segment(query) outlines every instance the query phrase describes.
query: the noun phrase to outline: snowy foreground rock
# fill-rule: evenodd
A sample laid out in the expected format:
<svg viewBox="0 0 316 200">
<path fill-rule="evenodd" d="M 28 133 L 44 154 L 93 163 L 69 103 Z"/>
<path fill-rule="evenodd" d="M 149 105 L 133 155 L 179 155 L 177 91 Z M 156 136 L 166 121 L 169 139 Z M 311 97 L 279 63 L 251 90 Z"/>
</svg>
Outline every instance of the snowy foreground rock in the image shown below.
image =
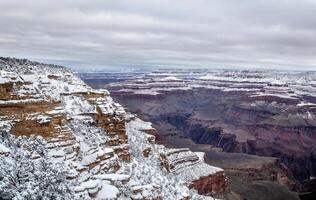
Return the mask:
<svg viewBox="0 0 316 200">
<path fill-rule="evenodd" d="M 205 164 L 201 153 L 195 153 L 187 149 L 168 149 L 163 146 L 155 144 L 154 130 L 150 123 L 142 121 L 132 114 L 127 114 L 121 106 L 114 102 L 107 91 L 95 90 L 89 87 L 65 68 L 53 65 L 48 65 L 30 61 L 10 58 L 0 58 L 0 199 L 169 199 L 211 199 L 219 197 L 229 189 L 224 170 Z"/>
</svg>

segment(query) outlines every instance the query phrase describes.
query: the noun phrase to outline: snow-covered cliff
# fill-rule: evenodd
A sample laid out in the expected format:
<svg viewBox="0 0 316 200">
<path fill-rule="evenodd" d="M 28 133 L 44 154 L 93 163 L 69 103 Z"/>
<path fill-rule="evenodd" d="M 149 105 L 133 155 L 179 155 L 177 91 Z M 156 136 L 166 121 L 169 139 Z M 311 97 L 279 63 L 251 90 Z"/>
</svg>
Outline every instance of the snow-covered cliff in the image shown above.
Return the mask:
<svg viewBox="0 0 316 200">
<path fill-rule="evenodd" d="M 214 199 L 210 196 L 219 196 L 228 189 L 226 177 L 222 169 L 210 166 L 204 163 L 203 155 L 194 153 L 187 149 L 168 149 L 163 146 L 155 144 L 154 130 L 150 123 L 142 121 L 132 114 L 126 113 L 120 105 L 114 102 L 106 90 L 94 90 L 85 84 L 66 68 L 59 66 L 43 64 L 23 59 L 5 58 L 0 58 L 0 198 L 5 199 L 102 199 Z M 206 183 L 207 188 L 201 188 L 201 184 L 196 184 L 200 179 Z M 211 182 L 216 176 L 216 183 Z"/>
</svg>

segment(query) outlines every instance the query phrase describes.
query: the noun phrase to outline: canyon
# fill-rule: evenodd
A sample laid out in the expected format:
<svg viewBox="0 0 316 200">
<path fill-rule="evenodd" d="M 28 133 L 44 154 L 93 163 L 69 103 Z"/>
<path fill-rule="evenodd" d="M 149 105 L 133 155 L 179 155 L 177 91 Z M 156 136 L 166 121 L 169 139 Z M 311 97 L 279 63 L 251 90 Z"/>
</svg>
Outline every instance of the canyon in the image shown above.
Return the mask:
<svg viewBox="0 0 316 200">
<path fill-rule="evenodd" d="M 105 88 L 110 91 L 112 97 L 128 111 L 136 114 L 139 118 L 151 122 L 153 127 L 157 130 L 156 135 L 157 142 L 171 148 L 188 148 L 193 151 L 205 152 L 205 161 L 210 164 L 224 169 L 230 181 L 231 189 L 245 199 L 315 199 L 316 149 L 316 72 L 238 70 L 183 70 L 163 69 L 149 72 L 95 73 L 80 73 L 80 77 L 88 84 L 95 88 Z"/>
<path fill-rule="evenodd" d="M 87 85 L 68 69 L 61 66 L 45 64 L 24 59 L 8 58 L 0 57 L 0 186 L 0 199 L 151 199 L 199 199 L 203 200 L 220 199 L 240 199 L 239 195 L 233 192 L 225 171 L 221 168 L 209 165 L 205 161 L 206 157 L 203 152 L 195 151 L 185 147 L 176 148 L 156 143 L 156 137 L 161 137 L 151 123 L 141 119 L 131 112 L 126 112 L 120 104 L 113 100 L 108 91 L 104 89 L 94 89 Z"/>
</svg>

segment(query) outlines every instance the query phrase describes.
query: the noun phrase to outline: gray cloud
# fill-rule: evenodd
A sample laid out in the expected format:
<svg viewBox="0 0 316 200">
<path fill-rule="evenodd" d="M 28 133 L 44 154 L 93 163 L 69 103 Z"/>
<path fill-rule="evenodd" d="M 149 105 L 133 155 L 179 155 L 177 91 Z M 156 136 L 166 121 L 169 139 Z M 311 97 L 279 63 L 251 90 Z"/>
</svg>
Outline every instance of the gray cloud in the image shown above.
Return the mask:
<svg viewBox="0 0 316 200">
<path fill-rule="evenodd" d="M 231 0 L 114 0 L 95 0 L 91 1 L 81 0 L 48 1 L 38 0 L 20 1 L 16 0 L 0 1 L 0 55 L 22 57 L 43 61 L 59 63 L 79 68 L 92 67 L 96 68 L 109 67 L 125 67 L 134 66 L 151 67 L 158 66 L 177 67 L 181 66 L 190 67 L 242 67 L 316 70 L 316 3 L 312 0 L 282 0 L 278 1 L 268 0 L 245 0 L 241 1 Z"/>
</svg>

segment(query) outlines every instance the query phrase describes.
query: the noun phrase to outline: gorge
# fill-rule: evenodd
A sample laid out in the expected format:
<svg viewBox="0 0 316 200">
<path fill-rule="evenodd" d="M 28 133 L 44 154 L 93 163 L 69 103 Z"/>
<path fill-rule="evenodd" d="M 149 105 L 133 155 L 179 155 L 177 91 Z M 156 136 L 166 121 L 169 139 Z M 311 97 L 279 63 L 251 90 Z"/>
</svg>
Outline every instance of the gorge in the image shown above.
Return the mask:
<svg viewBox="0 0 316 200">
<path fill-rule="evenodd" d="M 187 148 L 169 148 L 155 143 L 155 131 L 150 122 L 145 122 L 131 113 L 125 112 L 121 105 L 114 101 L 107 90 L 93 89 L 82 81 L 68 69 L 61 66 L 45 64 L 22 59 L 0 57 L 0 189 L 0 199 L 207 199 L 211 200 L 215 198 L 228 199 L 239 199 L 239 195 L 232 192 L 226 175 L 223 169 L 206 164 L 204 160 L 204 154 L 200 152 L 193 152 Z"/>
<path fill-rule="evenodd" d="M 194 151 L 202 151 L 206 153 L 206 160 L 209 164 L 224 168 L 232 182 L 232 190 L 247 199 L 293 199 L 297 198 L 291 191 L 299 192 L 301 199 L 313 199 L 315 195 L 315 178 L 316 164 L 315 160 L 316 142 L 316 92 L 315 72 L 256 71 L 228 70 L 161 70 L 145 73 L 115 73 L 100 73 L 94 77 L 94 73 L 80 74 L 84 81 L 96 88 L 101 87 L 107 88 L 115 100 L 125 107 L 128 111 L 135 113 L 141 118 L 152 123 L 157 132 L 157 141 L 169 147 L 188 147 Z M 107 81 L 109 76 L 116 81 Z"/>
</svg>

